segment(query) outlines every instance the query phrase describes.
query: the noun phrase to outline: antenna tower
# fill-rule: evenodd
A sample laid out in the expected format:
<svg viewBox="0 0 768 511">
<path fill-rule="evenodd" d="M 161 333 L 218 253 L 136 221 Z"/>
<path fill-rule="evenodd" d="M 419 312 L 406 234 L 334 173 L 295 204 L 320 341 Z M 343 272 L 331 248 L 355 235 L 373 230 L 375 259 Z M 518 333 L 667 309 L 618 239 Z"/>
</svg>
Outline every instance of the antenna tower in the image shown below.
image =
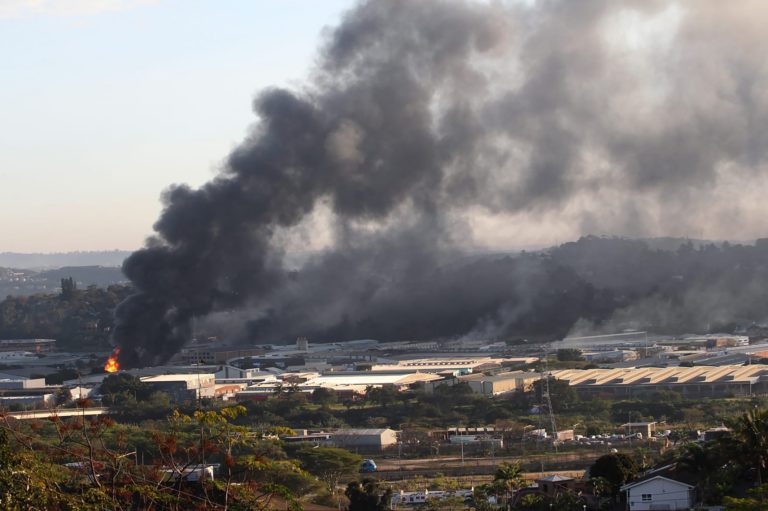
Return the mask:
<svg viewBox="0 0 768 511">
<path fill-rule="evenodd" d="M 551 374 L 548 368 L 548 353 L 545 352 L 544 359 L 544 364 L 542 370 L 542 396 L 545 400 L 546 405 L 549 415 L 553 439 L 553 447 L 557 453 L 557 430 L 555 417 L 552 405 L 549 384 Z"/>
</svg>

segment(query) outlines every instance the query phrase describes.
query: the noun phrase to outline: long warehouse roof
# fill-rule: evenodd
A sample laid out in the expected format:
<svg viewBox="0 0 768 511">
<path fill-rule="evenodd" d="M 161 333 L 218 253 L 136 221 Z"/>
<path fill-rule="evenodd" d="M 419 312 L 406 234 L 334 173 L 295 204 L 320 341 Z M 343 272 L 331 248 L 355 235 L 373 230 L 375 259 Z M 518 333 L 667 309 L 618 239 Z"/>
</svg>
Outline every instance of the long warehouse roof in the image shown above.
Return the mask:
<svg viewBox="0 0 768 511">
<path fill-rule="evenodd" d="M 762 376 L 768 376 L 768 366 L 762 365 L 734 365 L 728 366 L 667 367 L 663 368 L 652 367 L 579 370 L 575 369 L 551 371 L 552 376 L 559 379 L 568 381 L 570 385 L 586 385 L 590 386 L 609 385 L 634 385 L 667 383 L 671 384 L 696 383 L 745 383 L 754 382 Z"/>
</svg>

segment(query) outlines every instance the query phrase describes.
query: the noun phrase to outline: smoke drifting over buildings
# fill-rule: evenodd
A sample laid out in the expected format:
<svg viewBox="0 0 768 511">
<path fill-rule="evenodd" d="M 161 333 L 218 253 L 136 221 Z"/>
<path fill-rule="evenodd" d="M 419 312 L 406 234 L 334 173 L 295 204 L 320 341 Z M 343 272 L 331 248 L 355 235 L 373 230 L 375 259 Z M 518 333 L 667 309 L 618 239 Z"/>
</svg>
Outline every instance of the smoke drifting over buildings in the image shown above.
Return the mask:
<svg viewBox="0 0 768 511">
<path fill-rule="evenodd" d="M 573 272 L 537 258 L 467 261 L 461 253 L 475 241 L 474 218 L 483 217 L 512 221 L 527 216 L 557 216 L 581 232 L 606 231 L 633 235 L 653 233 L 662 225 L 685 231 L 731 224 L 752 216 L 749 203 L 717 190 L 762 189 L 768 134 L 768 99 L 764 61 L 768 40 L 762 21 L 768 18 L 768 5 L 762 2 L 583 1 L 489 2 L 380 0 L 359 3 L 328 35 L 305 90 L 264 90 L 254 102 L 259 124 L 228 159 L 219 176 L 198 190 L 176 185 L 164 194 L 165 208 L 155 227 L 156 235 L 126 261 L 123 269 L 138 291 L 118 308 L 114 338 L 124 365 L 146 365 L 167 359 L 189 339 L 192 319 L 235 309 L 251 338 L 275 342 L 303 335 L 374 336 L 460 335 L 522 325 L 533 332 L 547 311 L 564 313 L 563 325 L 616 306 Z M 283 262 L 291 237 L 303 232 L 319 214 L 327 228 L 325 249 L 297 271 L 288 271 Z"/>
</svg>

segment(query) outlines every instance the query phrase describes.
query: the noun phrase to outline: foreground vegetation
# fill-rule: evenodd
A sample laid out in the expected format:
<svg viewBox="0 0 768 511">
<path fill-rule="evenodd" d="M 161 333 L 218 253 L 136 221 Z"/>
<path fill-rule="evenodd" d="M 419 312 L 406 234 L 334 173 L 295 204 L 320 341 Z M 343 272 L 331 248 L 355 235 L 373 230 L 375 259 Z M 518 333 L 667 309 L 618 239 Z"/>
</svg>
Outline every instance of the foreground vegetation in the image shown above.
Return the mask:
<svg viewBox="0 0 768 511">
<path fill-rule="evenodd" d="M 361 458 L 343 449 L 300 447 L 288 450 L 275 436 L 289 432 L 279 427 L 256 433 L 233 422 L 247 411 L 239 405 L 212 411 L 198 411 L 190 415 L 177 412 L 153 426 L 145 423 L 141 426 L 120 424 L 104 416 L 96 418 L 79 417 L 36 422 L 23 422 L 4 417 L 0 423 L 0 508 L 5 509 L 148 509 L 186 510 L 191 509 L 270 509 L 275 500 L 299 510 L 301 496 L 314 495 L 316 499 L 331 499 L 340 484 L 354 477 Z M 216 469 L 215 478 L 190 476 L 190 472 L 199 474 L 208 466 Z"/>
<path fill-rule="evenodd" d="M 447 446 L 435 444 L 428 431 L 452 426 L 493 425 L 503 432 L 505 443 L 494 455 L 527 456 L 552 444 L 523 442 L 525 431 L 547 419 L 530 411 L 541 399 L 539 390 L 491 399 L 473 394 L 466 386 L 440 387 L 432 394 L 418 387 L 402 393 L 388 388 L 370 389 L 362 400 L 340 401 L 335 392 L 325 389 L 306 396 L 289 386 L 264 401 L 234 405 L 211 401 L 174 404 L 164 392 L 154 392 L 137 378 L 121 373 L 107 378 L 102 387 L 103 401 L 114 413 L 93 419 L 85 417 L 22 422 L 4 416 L 0 422 L 0 487 L 3 509 L 273 509 L 276 503 L 297 508 L 309 500 L 337 507 L 342 500 L 352 511 L 379 504 L 388 487 L 358 478 L 359 456 L 342 449 L 284 444 L 278 437 L 300 427 L 387 426 L 402 430 L 399 457 L 444 456 Z M 560 429 L 571 427 L 584 434 L 612 432 L 626 419 L 666 420 L 676 445 L 636 442 L 626 454 L 608 454 L 591 468 L 591 492 L 601 495 L 606 506 L 615 504 L 619 487 L 655 465 L 672 464 L 679 475 L 695 482 L 703 502 L 726 503 L 734 510 L 745 509 L 764 498 L 760 485 L 765 482 L 768 459 L 768 419 L 764 399 L 726 399 L 695 402 L 667 393 L 632 401 L 580 401 L 568 386 L 551 381 L 550 387 Z M 477 510 L 492 497 L 503 506 L 521 486 L 520 466 L 501 464 L 492 482 L 477 489 Z M 732 433 L 709 443 L 695 443 L 689 433 L 706 425 L 728 424 Z M 569 496 L 551 502 L 531 497 L 517 504 L 519 509 L 567 509 L 575 504 Z M 210 464 L 217 466 L 215 479 L 186 483 L 178 475 Z M 84 407 L 90 404 L 79 400 L 69 406 Z M 437 479 L 428 483 L 434 488 L 444 484 Z M 489 455 L 479 450 L 472 455 Z"/>
<path fill-rule="evenodd" d="M 254 510 L 284 508 L 298 509 L 310 499 L 337 507 L 342 501 L 348 510 L 389 509 L 390 489 L 372 479 L 358 480 L 360 456 L 338 448 L 283 444 L 278 437 L 291 431 L 277 426 L 258 430 L 236 424 L 248 414 L 246 407 L 238 405 L 187 414 L 176 411 L 162 421 L 144 421 L 142 425 L 122 424 L 104 416 L 24 422 L 4 416 L 0 419 L 0 509 L 31 509 L 92 510 L 100 509 L 199 510 Z M 513 494 L 527 485 L 517 464 L 499 463 L 492 481 L 475 489 L 474 509 L 490 509 L 515 503 L 514 509 L 568 511 L 589 504 L 590 509 L 611 509 L 620 503 L 620 486 L 640 477 L 652 466 L 671 466 L 668 476 L 694 482 L 699 499 L 706 504 L 724 504 L 729 511 L 766 509 L 768 505 L 768 410 L 754 408 L 726 420 L 731 432 L 707 443 L 683 441 L 654 460 L 651 452 L 605 454 L 590 467 L 586 487 L 592 501 L 571 491 L 551 497 L 533 495 L 514 501 Z M 215 477 L 189 481 L 180 476 L 209 466 L 217 468 Z M 426 509 L 462 509 L 464 504 L 449 498 L 426 504 Z M 77 404 L 86 408 L 89 403 L 82 401 Z"/>
</svg>

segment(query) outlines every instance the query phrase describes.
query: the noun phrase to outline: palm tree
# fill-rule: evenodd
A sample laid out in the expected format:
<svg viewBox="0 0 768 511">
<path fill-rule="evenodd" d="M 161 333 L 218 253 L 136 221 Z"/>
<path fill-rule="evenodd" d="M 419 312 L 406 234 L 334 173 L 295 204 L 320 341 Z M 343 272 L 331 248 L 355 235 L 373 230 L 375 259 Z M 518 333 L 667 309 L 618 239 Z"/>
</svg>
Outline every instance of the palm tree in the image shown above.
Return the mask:
<svg viewBox="0 0 768 511">
<path fill-rule="evenodd" d="M 503 462 L 497 467 L 492 484 L 495 494 L 504 498 L 505 503 L 509 501 L 510 496 L 518 489 L 525 486 L 525 480 L 518 464 Z"/>
<path fill-rule="evenodd" d="M 677 461 L 677 470 L 681 470 L 690 473 L 696 477 L 697 485 L 697 489 L 702 499 L 706 501 L 715 494 L 713 480 L 719 473 L 722 468 L 729 463 L 729 457 L 722 450 L 720 443 L 709 443 L 705 444 L 693 443 L 688 443 L 683 446 L 682 451 Z"/>
<path fill-rule="evenodd" d="M 768 410 L 762 410 L 756 407 L 746 412 L 730 424 L 735 438 L 741 442 L 746 463 L 755 465 L 757 473 L 757 486 L 762 485 L 764 472 L 768 466 Z"/>
</svg>

